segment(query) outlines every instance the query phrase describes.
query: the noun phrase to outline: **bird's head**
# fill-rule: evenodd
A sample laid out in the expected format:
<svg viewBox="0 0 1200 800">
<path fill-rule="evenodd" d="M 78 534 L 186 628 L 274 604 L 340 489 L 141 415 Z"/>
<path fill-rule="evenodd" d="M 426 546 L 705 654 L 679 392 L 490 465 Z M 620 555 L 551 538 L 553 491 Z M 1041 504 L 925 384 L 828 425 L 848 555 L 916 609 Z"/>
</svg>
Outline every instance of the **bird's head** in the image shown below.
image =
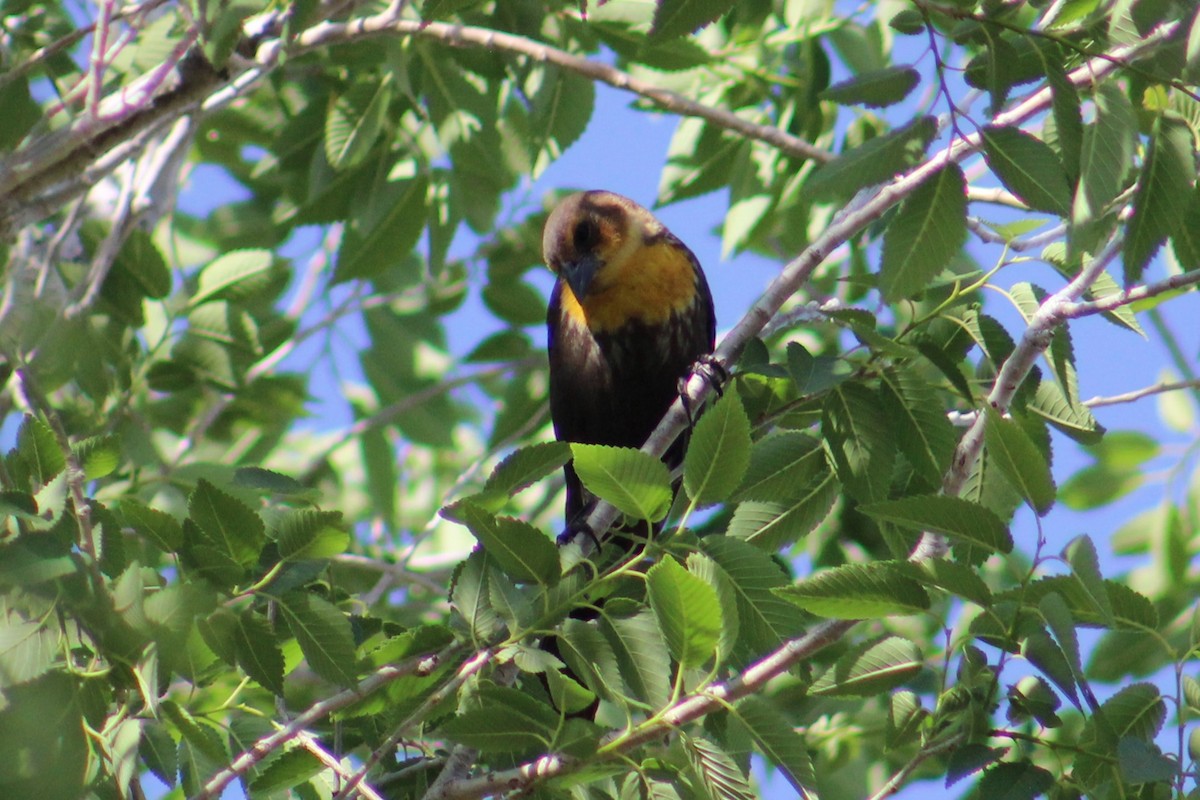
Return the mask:
<svg viewBox="0 0 1200 800">
<path fill-rule="evenodd" d="M 648 210 L 626 197 L 607 191 L 598 190 L 573 194 L 562 201 L 551 214 L 544 229 L 543 252 L 547 265 L 563 279 L 580 302 L 591 292 L 604 289 L 609 282 L 608 276 L 616 276 L 628 260 L 647 240 L 661 233 L 664 228 Z"/>
</svg>

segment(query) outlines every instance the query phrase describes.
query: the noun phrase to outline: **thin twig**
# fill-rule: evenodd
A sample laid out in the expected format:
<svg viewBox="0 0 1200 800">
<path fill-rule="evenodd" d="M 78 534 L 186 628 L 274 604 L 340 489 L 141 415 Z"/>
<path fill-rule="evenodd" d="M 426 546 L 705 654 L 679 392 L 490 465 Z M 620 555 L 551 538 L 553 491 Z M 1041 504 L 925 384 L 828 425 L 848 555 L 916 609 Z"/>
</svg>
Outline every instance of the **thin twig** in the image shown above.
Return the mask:
<svg viewBox="0 0 1200 800">
<path fill-rule="evenodd" d="M 337 758 L 326 750 L 312 735 L 305 731 L 300 731 L 296 737 L 298 742 L 328 768 L 344 780 L 349 781 L 354 775 Z M 368 800 L 384 800 L 382 796 L 369 784 L 364 781 L 356 785 L 357 793 Z"/>
<path fill-rule="evenodd" d="M 1109 396 L 1097 396 L 1083 402 L 1082 404 L 1090 408 L 1094 408 L 1131 403 L 1150 396 L 1182 390 L 1190 390 L 1200 389 L 1200 380 L 1184 380 L 1186 381 L 1163 382 L 1121 394 Z"/>
<path fill-rule="evenodd" d="M 603 63 L 586 59 L 538 41 L 486 28 L 410 20 L 399 20 L 385 12 L 375 16 L 344 22 L 325 22 L 312 27 L 297 37 L 298 49 L 291 51 L 296 54 L 320 47 L 391 33 L 399 33 L 439 41 L 452 46 L 475 46 L 523 55 L 541 63 L 549 63 L 582 76 L 649 99 L 663 110 L 684 116 L 701 118 L 719 127 L 771 145 L 788 154 L 821 162 L 833 161 L 835 155 L 775 127 L 751 122 L 723 109 L 705 105 L 636 77 Z"/>
<path fill-rule="evenodd" d="M 398 664 L 381 667 L 354 687 L 340 692 L 316 703 L 281 729 L 260 739 L 234 759 L 231 764 L 208 780 L 189 800 L 215 800 L 229 784 L 267 756 L 288 742 L 293 741 L 304 730 L 333 713 L 355 703 L 391 682 L 407 675 L 429 675 L 442 663 L 455 657 L 461 649 L 461 645 L 453 644 L 436 653 L 411 657 Z"/>
</svg>

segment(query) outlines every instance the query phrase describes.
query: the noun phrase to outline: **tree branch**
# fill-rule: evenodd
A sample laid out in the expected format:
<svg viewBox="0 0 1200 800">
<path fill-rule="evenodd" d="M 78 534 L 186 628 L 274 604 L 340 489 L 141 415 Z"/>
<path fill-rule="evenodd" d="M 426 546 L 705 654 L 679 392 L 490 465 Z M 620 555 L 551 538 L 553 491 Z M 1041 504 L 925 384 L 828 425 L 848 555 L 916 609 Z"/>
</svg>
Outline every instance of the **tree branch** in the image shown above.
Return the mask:
<svg viewBox="0 0 1200 800">
<path fill-rule="evenodd" d="M 421 676 L 430 674 L 442 663 L 456 656 L 463 646 L 453 644 L 436 653 L 425 654 L 408 658 L 399 664 L 382 667 L 350 689 L 345 690 L 314 704 L 304 713 L 298 716 L 281 729 L 255 742 L 253 746 L 243 752 L 226 768 L 220 771 L 206 782 L 200 791 L 188 800 L 216 800 L 230 783 L 281 746 L 296 739 L 307 728 L 327 716 L 360 700 L 396 679 L 409 675 Z"/>
</svg>

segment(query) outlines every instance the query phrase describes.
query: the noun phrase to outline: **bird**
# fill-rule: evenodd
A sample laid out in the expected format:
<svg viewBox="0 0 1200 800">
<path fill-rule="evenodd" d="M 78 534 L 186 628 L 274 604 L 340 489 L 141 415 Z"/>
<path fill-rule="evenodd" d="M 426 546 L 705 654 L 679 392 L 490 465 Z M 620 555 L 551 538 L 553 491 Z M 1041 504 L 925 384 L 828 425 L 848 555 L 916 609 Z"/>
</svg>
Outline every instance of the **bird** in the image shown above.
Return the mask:
<svg viewBox="0 0 1200 800">
<path fill-rule="evenodd" d="M 600 189 L 568 195 L 549 215 L 543 233 L 543 257 L 556 276 L 547 311 L 550 413 L 556 439 L 566 442 L 641 448 L 680 392 L 680 385 L 698 365 L 711 357 L 715 342 L 716 319 L 712 296 L 700 263 L 691 250 L 646 208 L 622 195 Z M 585 521 L 594 499 L 586 492 L 570 461 L 564 466 L 566 539 L 587 528 Z M 671 470 L 681 463 L 687 444 L 687 431 L 665 453 L 663 460 Z"/>
</svg>

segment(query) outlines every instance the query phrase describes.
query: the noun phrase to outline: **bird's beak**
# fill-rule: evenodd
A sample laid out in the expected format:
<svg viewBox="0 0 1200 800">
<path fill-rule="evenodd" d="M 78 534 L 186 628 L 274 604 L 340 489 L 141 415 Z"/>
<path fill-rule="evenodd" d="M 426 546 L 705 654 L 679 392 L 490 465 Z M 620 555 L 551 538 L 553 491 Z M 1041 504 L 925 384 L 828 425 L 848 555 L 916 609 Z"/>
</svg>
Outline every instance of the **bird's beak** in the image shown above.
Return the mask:
<svg viewBox="0 0 1200 800">
<path fill-rule="evenodd" d="M 566 263 L 562 270 L 562 275 L 574 294 L 577 300 L 582 300 L 587 294 L 591 284 L 597 272 L 603 263 L 595 254 L 587 254 L 574 261 Z"/>
</svg>

